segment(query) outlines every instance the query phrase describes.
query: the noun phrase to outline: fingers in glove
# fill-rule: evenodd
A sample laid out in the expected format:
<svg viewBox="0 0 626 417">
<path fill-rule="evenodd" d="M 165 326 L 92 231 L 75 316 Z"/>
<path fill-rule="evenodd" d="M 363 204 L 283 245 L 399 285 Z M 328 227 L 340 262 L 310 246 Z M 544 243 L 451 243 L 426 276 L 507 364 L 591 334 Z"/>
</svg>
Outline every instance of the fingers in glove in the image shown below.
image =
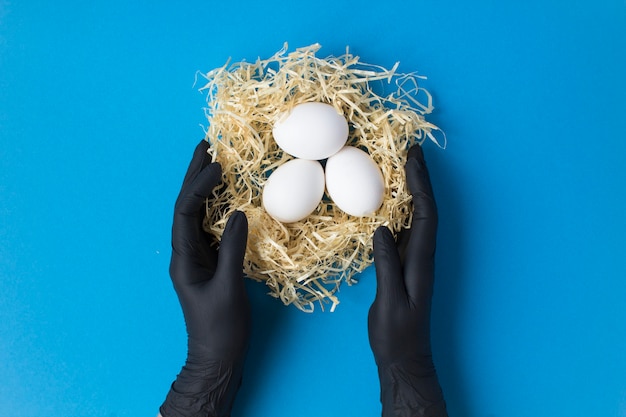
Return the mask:
<svg viewBox="0 0 626 417">
<path fill-rule="evenodd" d="M 419 229 L 414 236 L 420 236 L 425 232 L 424 227 L 433 227 L 436 231 L 437 215 L 436 206 L 433 195 L 431 183 L 424 159 L 423 152 L 420 145 L 414 145 L 408 152 L 407 162 L 405 166 L 405 173 L 409 190 L 413 197 L 413 216 L 410 228 L 401 230 L 397 237 L 398 247 L 403 265 L 407 257 L 413 257 L 417 248 L 415 242 L 410 249 L 412 251 L 407 250 L 413 235 L 412 230 Z"/>
<path fill-rule="evenodd" d="M 413 216 L 408 239 L 406 243 L 406 260 L 404 266 L 405 283 L 408 295 L 416 305 L 428 305 L 432 292 L 434 269 L 434 257 L 436 242 L 437 220 L 437 211 L 429 175 L 420 145 L 416 145 L 410 149 L 406 166 L 406 174 L 408 187 L 413 197 Z"/>
<path fill-rule="evenodd" d="M 221 279 L 225 280 L 225 285 L 238 285 L 242 283 L 243 273 L 243 263 L 246 250 L 248 227 L 247 219 L 244 213 L 240 211 L 235 211 L 229 219 L 223 232 L 218 255 L 216 279 Z"/>
<path fill-rule="evenodd" d="M 425 218 L 435 220 L 436 225 L 437 213 L 435 201 L 429 174 L 421 147 L 418 144 L 409 149 L 407 162 L 405 166 L 405 172 L 407 181 L 407 185 L 413 198 L 413 212 L 414 216 L 413 221 Z"/>
<path fill-rule="evenodd" d="M 434 200 L 433 192 L 429 174 L 426 164 L 422 147 L 417 144 L 412 146 L 409 150 L 407 154 L 407 162 L 411 160 L 415 160 L 419 165 L 423 166 L 422 174 L 424 175 L 423 181 L 423 191 L 430 196 Z M 409 188 L 412 192 L 414 186 L 418 186 L 420 184 L 409 184 Z"/>
<path fill-rule="evenodd" d="M 187 185 L 179 197 L 176 203 L 176 214 L 180 214 L 188 216 L 196 216 L 200 215 L 204 216 L 205 201 L 211 195 L 212 191 L 221 180 L 221 167 L 219 163 L 215 162 L 210 164 L 197 174 L 191 183 Z"/>
<path fill-rule="evenodd" d="M 403 279 L 403 270 L 400 258 L 393 235 L 387 227 L 381 226 L 375 231 L 373 241 L 373 250 L 375 265 L 377 285 L 376 300 L 383 303 L 396 303 L 406 298 L 406 291 Z"/>
<path fill-rule="evenodd" d="M 174 219 L 172 231 L 172 246 L 175 253 L 196 259 L 198 263 L 205 264 L 209 267 L 214 266 L 215 251 L 212 247 L 210 237 L 203 229 L 203 223 L 205 215 L 205 201 L 221 178 L 221 166 L 217 163 L 213 163 L 204 168 L 186 188 L 186 192 L 180 196 L 176 203 L 174 214 Z"/>
<path fill-rule="evenodd" d="M 209 144 L 206 140 L 202 140 L 196 147 L 191 161 L 186 172 L 181 189 L 181 193 L 184 192 L 186 186 L 192 182 L 196 177 L 210 162 L 210 158 L 207 152 L 209 148 Z"/>
</svg>

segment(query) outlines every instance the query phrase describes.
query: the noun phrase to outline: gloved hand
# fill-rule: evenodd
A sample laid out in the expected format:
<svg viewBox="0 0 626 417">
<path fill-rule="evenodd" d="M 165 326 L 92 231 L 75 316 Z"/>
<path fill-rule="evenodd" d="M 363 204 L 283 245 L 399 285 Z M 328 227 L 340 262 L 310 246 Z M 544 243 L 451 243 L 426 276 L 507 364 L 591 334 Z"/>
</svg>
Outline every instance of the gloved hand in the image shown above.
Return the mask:
<svg viewBox="0 0 626 417">
<path fill-rule="evenodd" d="M 202 225 L 205 214 L 205 202 L 221 179 L 221 166 L 217 163 L 209 163 L 208 142 L 202 141 L 196 148 L 175 205 L 172 235 L 172 256 L 170 266 L 170 274 L 183 311 L 188 335 L 188 356 L 184 366 L 174 382 L 160 410 L 162 417 L 230 416 L 234 399 L 240 385 L 250 331 L 250 308 L 243 280 L 243 265 L 248 229 L 246 216 L 241 212 L 235 212 L 228 221 L 218 250 L 209 234 L 204 231 Z"/>
<path fill-rule="evenodd" d="M 430 336 L 430 315 L 434 276 L 434 260 L 437 225 L 437 211 L 428 172 L 421 147 L 415 144 L 408 152 L 408 159 L 405 167 L 408 187 L 413 197 L 413 215 L 411 227 L 399 234 L 397 244 L 387 227 L 379 227 L 374 234 L 374 255 L 377 283 L 376 296 L 368 315 L 369 340 L 377 364 L 381 388 L 382 416 L 386 417 L 447 416 L 445 403 L 432 358 Z"/>
</svg>

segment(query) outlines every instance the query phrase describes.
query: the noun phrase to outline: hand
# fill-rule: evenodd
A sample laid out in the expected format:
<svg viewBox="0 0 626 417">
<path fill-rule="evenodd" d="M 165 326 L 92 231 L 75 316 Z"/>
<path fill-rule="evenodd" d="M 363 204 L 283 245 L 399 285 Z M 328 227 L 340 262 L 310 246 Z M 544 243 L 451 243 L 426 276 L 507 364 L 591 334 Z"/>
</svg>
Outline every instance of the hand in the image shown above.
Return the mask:
<svg viewBox="0 0 626 417">
<path fill-rule="evenodd" d="M 243 265 L 248 229 L 246 217 L 242 212 L 235 212 L 228 221 L 218 250 L 210 235 L 204 231 L 202 225 L 205 214 L 205 202 L 221 179 L 221 166 L 217 163 L 209 163 L 208 142 L 202 141 L 196 148 L 175 205 L 172 235 L 172 256 L 170 266 L 170 274 L 183 311 L 188 337 L 188 354 L 186 363 L 174 382 L 160 411 L 163 417 L 211 416 L 229 416 L 235 396 L 240 385 L 250 332 L 250 308 L 244 285 Z"/>
<path fill-rule="evenodd" d="M 428 172 L 420 145 L 415 145 L 409 151 L 405 169 L 409 189 L 413 197 L 413 215 L 411 227 L 399 235 L 397 244 L 388 228 L 379 227 L 374 234 L 374 255 L 377 283 L 377 293 L 368 315 L 369 340 L 378 367 L 381 390 L 382 413 L 383 417 L 394 416 L 447 416 L 445 404 L 432 359 L 430 336 L 430 315 L 434 278 L 434 260 L 437 224 L 437 211 Z"/>
</svg>

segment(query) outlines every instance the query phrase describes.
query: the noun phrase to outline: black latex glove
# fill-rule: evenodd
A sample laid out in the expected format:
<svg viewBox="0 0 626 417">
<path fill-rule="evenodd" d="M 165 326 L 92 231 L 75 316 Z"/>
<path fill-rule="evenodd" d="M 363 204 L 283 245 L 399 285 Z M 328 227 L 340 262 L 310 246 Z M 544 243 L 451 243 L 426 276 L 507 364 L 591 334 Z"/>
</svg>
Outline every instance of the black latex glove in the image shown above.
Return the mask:
<svg viewBox="0 0 626 417">
<path fill-rule="evenodd" d="M 188 335 L 188 354 L 186 362 L 173 384 L 160 410 L 162 417 L 229 416 L 235 396 L 239 388 L 250 334 L 250 308 L 244 285 L 242 268 L 246 245 L 248 225 L 245 215 L 238 211 L 228 220 L 218 251 L 211 237 L 201 228 L 205 214 L 205 202 L 221 179 L 221 166 L 217 163 L 209 163 L 208 142 L 202 141 L 196 148 L 175 205 L 172 235 L 172 255 L 170 267 L 170 274 L 183 311 Z"/>
<path fill-rule="evenodd" d="M 377 294 L 369 312 L 368 323 L 370 344 L 377 364 L 381 388 L 382 416 L 386 417 L 447 416 L 445 403 L 432 358 L 430 338 L 430 316 L 434 277 L 434 260 L 437 225 L 437 212 L 429 176 L 421 147 L 417 144 L 409 150 L 406 168 L 407 184 L 413 198 L 413 215 L 411 227 L 399 235 L 397 244 L 387 227 L 379 227 L 374 234 L 374 254 L 377 282 Z"/>
</svg>

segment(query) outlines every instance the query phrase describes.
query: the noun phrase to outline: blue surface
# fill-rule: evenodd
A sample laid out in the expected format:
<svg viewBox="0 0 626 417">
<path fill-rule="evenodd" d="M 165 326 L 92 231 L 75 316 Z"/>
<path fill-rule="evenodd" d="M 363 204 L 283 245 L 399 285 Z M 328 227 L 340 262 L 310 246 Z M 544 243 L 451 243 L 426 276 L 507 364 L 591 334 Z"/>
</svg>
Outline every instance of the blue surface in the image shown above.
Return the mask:
<svg viewBox="0 0 626 417">
<path fill-rule="evenodd" d="M 399 59 L 401 72 L 418 71 L 430 78 L 421 85 L 433 93 L 436 109 L 432 120 L 446 131 L 449 145 L 444 151 L 431 144 L 425 147 L 440 211 L 433 331 L 435 357 L 451 416 L 626 416 L 626 140 L 626 4 L 623 0 L 426 2 L 394 3 L 320 1 L 315 3 L 247 2 L 213 2 L 81 1 L 0 1 L 0 416 L 154 416 L 185 356 L 184 322 L 168 276 L 170 229 L 173 203 L 193 148 L 203 134 L 203 97 L 193 85 L 196 70 L 207 71 L 227 61 L 269 56 L 287 40 L 292 48 L 320 42 L 322 56 L 342 53 L 347 45 L 366 62 L 390 66 Z M 379 416 L 377 376 L 367 340 L 366 313 L 375 291 L 373 268 L 362 274 L 358 285 L 341 289 L 338 311 L 308 315 L 266 297 L 260 285 L 250 282 L 256 325 L 244 383 L 236 404 L 235 416 Z"/>
</svg>

